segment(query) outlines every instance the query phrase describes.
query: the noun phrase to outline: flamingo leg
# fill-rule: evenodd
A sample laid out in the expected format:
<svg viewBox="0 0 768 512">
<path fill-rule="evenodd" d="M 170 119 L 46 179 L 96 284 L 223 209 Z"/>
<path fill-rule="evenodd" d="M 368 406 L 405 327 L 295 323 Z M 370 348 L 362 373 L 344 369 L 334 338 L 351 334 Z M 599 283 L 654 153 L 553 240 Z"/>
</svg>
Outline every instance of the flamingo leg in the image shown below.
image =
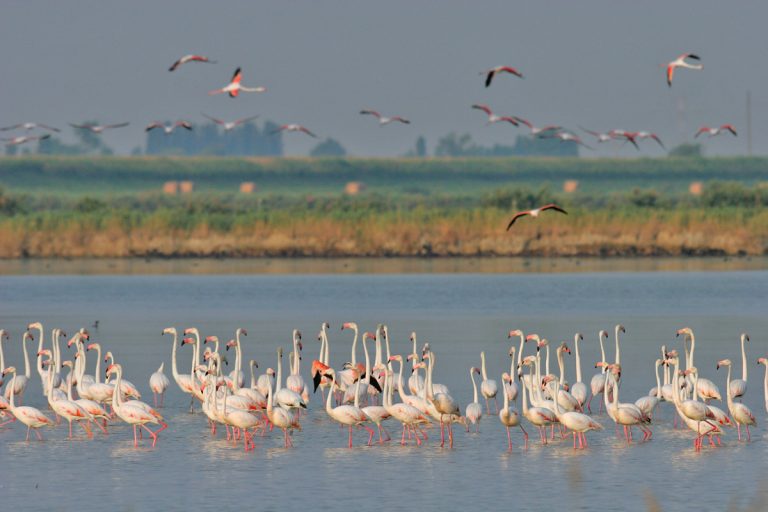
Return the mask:
<svg viewBox="0 0 768 512">
<path fill-rule="evenodd" d="M 134 437 L 134 447 L 137 447 L 138 445 L 137 432 L 137 427 L 134 423 L 133 427 Z"/>
<path fill-rule="evenodd" d="M 367 430 L 369 433 L 369 438 L 367 444 L 368 446 L 372 446 L 372 440 L 374 436 L 374 432 L 375 433 L 373 429 L 363 425 L 363 428 Z"/>
<path fill-rule="evenodd" d="M 497 397 L 495 395 L 494 397 L 495 409 L 495 413 L 497 414 L 499 413 L 499 409 Z"/>
<path fill-rule="evenodd" d="M 29 436 L 31 428 L 32 427 L 28 426 L 26 438 L 25 440 L 28 442 L 29 440 Z"/>
<path fill-rule="evenodd" d="M 747 442 L 750 442 L 751 440 L 751 435 L 748 423 L 746 426 L 747 434 Z"/>
<path fill-rule="evenodd" d="M 523 427 L 521 423 L 519 426 L 522 431 L 524 435 L 525 443 L 524 448 L 527 449 L 528 447 L 528 434 Z"/>
<path fill-rule="evenodd" d="M 741 436 L 740 423 L 737 422 L 737 428 L 738 436 L 738 440 L 741 441 Z"/>
<path fill-rule="evenodd" d="M 35 429 L 35 433 L 38 439 L 38 440 L 43 441 L 43 438 L 39 430 L 39 428 L 37 429 Z"/>
<path fill-rule="evenodd" d="M 72 428 L 72 420 L 70 420 L 68 421 L 69 425 L 69 434 L 68 439 L 72 439 L 73 435 Z"/>
<path fill-rule="evenodd" d="M 406 443 L 405 439 L 406 431 L 406 426 L 404 422 L 403 425 L 401 441 L 401 445 L 403 445 L 403 447 Z"/>
<path fill-rule="evenodd" d="M 154 390 L 153 392 L 153 399 L 154 405 L 157 409 L 158 405 L 158 399 L 157 394 Z"/>
<path fill-rule="evenodd" d="M 350 424 L 349 429 L 349 439 L 348 444 L 349 448 L 351 448 L 353 447 L 352 436 L 352 427 Z"/>
<path fill-rule="evenodd" d="M 490 414 L 489 399 L 490 398 L 486 397 L 485 398 L 487 409 L 487 414 L 491 415 Z"/>
<path fill-rule="evenodd" d="M 444 425 L 441 417 L 440 423 L 441 431 L 441 442 L 440 446 L 443 447 L 444 445 L 445 440 L 444 435 Z"/>
<path fill-rule="evenodd" d="M 576 439 L 577 437 L 577 433 L 576 431 L 572 431 L 573 441 L 573 449 L 576 450 L 577 448 L 577 443 Z"/>
</svg>

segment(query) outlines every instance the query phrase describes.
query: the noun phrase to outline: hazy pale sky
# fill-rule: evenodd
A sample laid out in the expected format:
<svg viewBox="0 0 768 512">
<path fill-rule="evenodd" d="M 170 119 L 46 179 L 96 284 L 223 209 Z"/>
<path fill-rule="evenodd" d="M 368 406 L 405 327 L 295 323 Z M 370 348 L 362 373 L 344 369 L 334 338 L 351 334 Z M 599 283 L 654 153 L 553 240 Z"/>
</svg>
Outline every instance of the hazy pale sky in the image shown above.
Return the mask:
<svg viewBox="0 0 768 512">
<path fill-rule="evenodd" d="M 131 126 L 105 134 L 106 141 L 123 154 L 146 141 L 143 126 L 156 119 L 187 119 L 202 122 L 201 112 L 226 119 L 255 115 L 281 123 L 302 123 L 322 137 L 336 137 L 353 156 L 400 155 L 412 147 L 417 136 L 425 135 L 431 152 L 437 139 L 448 132 L 470 133 L 480 144 L 510 144 L 523 129 L 504 125 L 485 126 L 484 113 L 469 109 L 472 103 L 485 102 L 501 114 L 525 116 L 538 125 L 556 123 L 571 128 L 652 130 L 670 146 L 691 138 L 699 125 L 736 124 L 740 137 L 705 140 L 707 155 L 746 153 L 745 91 L 752 90 L 754 153 L 768 153 L 768 69 L 766 65 L 768 4 L 762 1 L 636 1 L 556 0 L 521 2 L 499 1 L 340 0 L 114 1 L 69 0 L 63 1 L 3 0 L 0 6 L 0 126 L 30 120 L 65 128 L 64 139 L 74 140 L 67 123 L 93 119 L 106 123 L 130 121 Z M 672 88 L 667 87 L 661 65 L 688 51 L 701 55 L 704 72 L 679 70 Z M 207 91 L 225 85 L 238 65 L 243 68 L 245 86 L 266 85 L 267 93 L 208 97 Z M 477 72 L 499 64 L 515 66 L 525 74 L 525 80 L 500 75 L 488 90 Z M 379 127 L 374 119 L 357 114 L 364 107 L 410 118 L 414 124 Z M 295 132 L 284 137 L 287 154 L 303 155 L 318 142 Z M 219 62 L 211 65 L 191 63 L 170 74 L 167 69 L 174 60 L 186 53 L 201 53 Z M 630 145 L 613 144 L 586 155 L 637 155 Z M 642 155 L 660 155 L 653 141 L 644 141 Z"/>
</svg>

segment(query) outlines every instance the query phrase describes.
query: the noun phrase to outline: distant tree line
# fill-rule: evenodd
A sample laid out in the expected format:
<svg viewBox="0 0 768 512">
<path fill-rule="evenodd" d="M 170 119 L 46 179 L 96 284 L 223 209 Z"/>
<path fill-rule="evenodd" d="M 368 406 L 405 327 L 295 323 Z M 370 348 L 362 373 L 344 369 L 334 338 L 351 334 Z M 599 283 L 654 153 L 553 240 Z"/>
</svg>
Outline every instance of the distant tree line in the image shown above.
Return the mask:
<svg viewBox="0 0 768 512">
<path fill-rule="evenodd" d="M 282 133 L 276 131 L 280 126 L 268 120 L 261 129 L 254 123 L 246 123 L 229 131 L 222 130 L 214 123 L 195 125 L 191 131 L 180 128 L 175 129 L 172 133 L 167 134 L 162 130 L 156 129 L 147 133 L 146 150 L 146 155 L 175 155 L 196 156 L 200 155 L 223 156 L 283 156 L 283 150 Z"/>
<path fill-rule="evenodd" d="M 563 141 L 553 138 L 536 138 L 518 135 L 513 145 L 501 145 L 497 144 L 491 147 L 487 147 L 476 144 L 469 134 L 451 133 L 439 139 L 435 149 L 435 156 L 444 157 L 500 156 L 579 156 L 577 143 L 570 141 Z"/>
</svg>

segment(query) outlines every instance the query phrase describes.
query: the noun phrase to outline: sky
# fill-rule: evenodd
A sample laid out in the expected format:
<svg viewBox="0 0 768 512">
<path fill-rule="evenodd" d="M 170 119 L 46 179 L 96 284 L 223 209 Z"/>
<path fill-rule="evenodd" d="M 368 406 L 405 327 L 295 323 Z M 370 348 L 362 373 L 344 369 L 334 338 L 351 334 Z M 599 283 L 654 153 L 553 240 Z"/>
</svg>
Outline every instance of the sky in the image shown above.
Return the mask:
<svg viewBox="0 0 768 512">
<path fill-rule="evenodd" d="M 145 143 L 144 126 L 152 121 L 183 119 L 203 123 L 202 112 L 225 119 L 256 115 L 280 123 L 302 123 L 323 138 L 334 137 L 354 156 L 397 156 L 411 149 L 419 135 L 425 136 L 431 152 L 440 137 L 450 132 L 468 133 L 481 145 L 510 144 L 526 130 L 503 124 L 486 126 L 484 113 L 470 108 L 473 103 L 488 103 L 496 112 L 529 118 L 535 125 L 558 124 L 579 132 L 579 126 L 601 131 L 615 129 L 654 131 L 670 146 L 691 140 L 699 125 L 735 124 L 739 138 L 721 137 L 703 141 L 707 155 L 747 154 L 746 93 L 752 91 L 753 153 L 768 154 L 768 68 L 765 64 L 768 35 L 764 27 L 768 11 L 767 2 L 551 0 L 544 1 L 314 0 L 252 1 L 69 0 L 65 1 L 1 0 L 0 9 L 0 126 L 35 120 L 65 129 L 63 139 L 75 140 L 66 123 L 95 119 L 105 123 L 131 121 L 131 126 L 105 134 L 105 141 L 121 154 Z M 237 98 L 207 95 L 207 91 L 226 85 L 238 65 L 243 68 L 243 85 L 268 87 L 264 94 L 243 94 Z M 704 71 L 679 70 L 670 90 L 661 65 L 688 51 L 701 55 Z M 379 127 L 374 119 L 357 114 L 362 107 L 411 118 L 412 124 Z M 287 155 L 305 155 L 318 142 L 297 132 L 284 136 Z M 631 145 L 590 143 L 596 150 L 581 152 L 590 156 L 637 156 Z M 487 90 L 479 71 L 501 64 L 517 67 L 526 77 L 499 76 Z M 172 74 L 166 70 L 179 56 L 197 52 L 218 61 L 214 64 L 189 63 Z M 653 141 L 644 141 L 640 155 L 655 156 L 663 154 Z"/>
</svg>

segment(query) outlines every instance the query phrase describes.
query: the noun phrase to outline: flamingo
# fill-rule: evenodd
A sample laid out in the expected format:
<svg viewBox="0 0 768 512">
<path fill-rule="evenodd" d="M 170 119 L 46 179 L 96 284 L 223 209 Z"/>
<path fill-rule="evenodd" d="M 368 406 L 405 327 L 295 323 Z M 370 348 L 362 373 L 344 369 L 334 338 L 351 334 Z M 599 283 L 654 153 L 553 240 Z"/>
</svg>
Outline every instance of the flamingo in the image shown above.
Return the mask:
<svg viewBox="0 0 768 512">
<path fill-rule="evenodd" d="M 554 133 L 550 135 L 542 135 L 541 138 L 556 138 L 563 142 L 573 142 L 586 148 L 592 150 L 593 148 L 584 143 L 581 138 L 574 134 L 569 132 L 560 131 Z"/>
<path fill-rule="evenodd" d="M 513 116 L 515 120 L 519 123 L 523 124 L 528 127 L 532 136 L 536 137 L 540 137 L 551 132 L 554 132 L 563 128 L 558 125 L 548 125 L 540 128 L 535 126 L 528 120 L 524 118 L 517 116 Z"/>
<path fill-rule="evenodd" d="M 267 404 L 267 416 L 271 424 L 283 430 L 284 436 L 284 448 L 293 447 L 293 444 L 290 438 L 289 432 L 296 428 L 301 428 L 293 420 L 289 411 L 281 406 L 274 404 L 275 400 L 273 390 L 272 379 L 267 378 L 268 387 Z M 271 368 L 267 369 L 267 376 L 274 376 L 274 371 Z M 279 352 L 279 359 L 283 355 Z"/>
<path fill-rule="evenodd" d="M 255 450 L 255 444 L 253 441 L 252 436 L 247 429 L 256 428 L 262 424 L 261 420 L 253 414 L 244 410 L 237 408 L 227 408 L 227 401 L 229 393 L 224 393 L 223 404 L 223 421 L 227 424 L 242 431 L 243 437 L 244 451 Z M 213 394 L 214 401 L 216 401 L 216 394 L 214 385 Z"/>
<path fill-rule="evenodd" d="M 184 55 L 172 64 L 168 71 L 172 72 L 184 64 L 190 62 L 194 62 L 215 63 L 216 61 L 211 60 L 208 58 L 203 56 L 192 54 Z"/>
<path fill-rule="evenodd" d="M 502 382 L 504 392 L 508 397 L 510 401 L 514 402 L 516 399 L 519 392 L 519 388 L 516 382 L 512 379 L 506 382 Z M 510 376 L 515 374 L 515 356 L 516 350 L 514 346 L 511 346 L 508 354 L 511 361 L 509 374 Z"/>
<path fill-rule="evenodd" d="M 41 380 L 43 395 L 47 397 L 47 388 L 48 372 L 43 367 L 42 360 L 42 356 L 38 355 L 36 361 L 36 369 Z M 27 327 L 27 331 L 34 329 L 38 329 L 38 347 L 37 352 L 38 354 L 43 350 L 44 340 L 44 330 L 42 324 L 39 322 L 29 323 Z M 4 365 L 1 342 L 0 345 L 0 373 L 2 372 Z M 2 339 L 5 334 L 5 330 L 0 330 L 0 339 Z M 2 382 L 0 379 L 0 386 L 2 386 Z M 52 330 L 55 334 L 56 329 Z M 55 360 L 52 364 L 56 365 Z"/>
<path fill-rule="evenodd" d="M 0 131 L 7 131 L 11 130 L 22 129 L 28 131 L 38 128 L 50 131 L 56 132 L 60 132 L 61 130 L 57 128 L 41 123 L 33 122 L 25 122 L 1 128 L 0 127 Z"/>
<path fill-rule="evenodd" d="M 16 406 L 14 401 L 15 393 L 11 393 L 11 397 L 8 405 L 8 409 L 15 418 L 22 423 L 27 426 L 27 430 L 26 441 L 29 441 L 30 430 L 35 428 L 35 433 L 41 442 L 43 439 L 39 429 L 45 426 L 54 426 L 54 422 L 39 410 L 30 406 Z M 11 366 L 2 371 L 3 376 L 12 373 L 13 377 L 9 385 L 12 390 L 15 386 L 16 372 L 15 367 Z"/>
<path fill-rule="evenodd" d="M 626 142 L 630 142 L 635 148 L 635 149 L 639 151 L 639 146 L 637 142 L 639 132 L 631 132 L 626 130 L 620 129 L 614 129 L 609 132 L 613 137 L 618 138 L 623 138 Z"/>
<path fill-rule="evenodd" d="M 475 432 L 479 434 L 479 424 L 482 417 L 482 408 L 478 400 L 477 386 L 474 377 L 474 373 L 481 373 L 480 369 L 475 367 L 471 367 L 469 372 L 473 387 L 473 401 L 466 406 L 465 415 L 468 421 L 475 425 Z M 505 393 L 505 403 L 509 403 Z M 469 432 L 469 423 L 467 423 L 467 432 Z"/>
<path fill-rule="evenodd" d="M 733 135 L 737 137 L 737 132 L 732 124 L 724 124 L 719 127 L 712 128 L 707 126 L 701 126 L 694 136 L 694 138 L 698 138 L 698 136 L 705 133 L 709 135 L 710 138 L 716 136 L 729 132 Z"/>
<path fill-rule="evenodd" d="M 499 116 L 493 113 L 489 106 L 482 104 L 473 104 L 471 108 L 481 110 L 487 114 L 488 118 L 486 125 L 494 124 L 500 122 L 507 122 L 515 126 L 520 124 L 514 116 Z"/>
<path fill-rule="evenodd" d="M 168 327 L 162 330 L 161 336 L 168 334 L 173 336 L 171 360 L 172 368 L 172 376 L 178 387 L 185 393 L 192 394 L 192 390 L 193 384 L 191 375 L 181 374 L 178 372 L 177 357 L 176 352 L 178 335 L 176 327 Z M 192 400 L 191 404 L 193 403 L 194 397 L 193 395 L 191 399 Z"/>
<path fill-rule="evenodd" d="M 355 401 L 354 405 L 345 404 L 333 408 L 331 404 L 333 394 L 329 393 L 326 402 L 326 412 L 331 419 L 342 425 L 348 426 L 349 433 L 348 444 L 349 448 L 353 448 L 352 437 L 352 427 L 355 426 L 365 428 L 369 433 L 368 446 L 370 446 L 375 432 L 364 424 L 370 420 L 359 407 L 359 403 L 360 391 L 359 393 L 360 380 L 357 380 L 357 386 L 358 390 L 355 394 Z M 332 381 L 332 387 L 336 385 L 336 373 L 333 369 L 329 369 L 326 374 Z"/>
<path fill-rule="evenodd" d="M 213 90 L 208 93 L 210 95 L 215 95 L 224 93 L 228 93 L 231 98 L 237 97 L 240 92 L 252 92 L 261 93 L 266 91 L 266 88 L 262 86 L 251 88 L 241 85 L 242 75 L 241 69 L 239 66 L 235 71 L 229 84 L 219 89 Z"/>
<path fill-rule="evenodd" d="M 435 362 L 435 356 L 433 352 L 429 352 L 429 362 L 427 394 L 427 398 L 432 404 L 439 415 L 441 427 L 441 447 L 444 446 L 444 435 L 445 417 L 448 416 L 448 422 L 449 444 L 452 449 L 453 447 L 452 415 L 460 416 L 460 409 L 458 403 L 447 393 L 435 393 L 432 381 L 432 375 Z"/>
<path fill-rule="evenodd" d="M 530 210 L 526 210 L 517 212 L 509 222 L 506 229 L 508 231 L 517 220 L 522 217 L 529 215 L 534 218 L 538 218 L 541 212 L 549 210 L 553 210 L 567 215 L 567 211 L 553 203 L 552 203 Z"/>
<path fill-rule="evenodd" d="M 49 134 L 45 134 L 40 136 L 30 136 L 26 135 L 9 138 L 0 138 L 0 140 L 5 141 L 7 146 L 21 145 L 30 142 L 48 139 L 52 136 Z"/>
<path fill-rule="evenodd" d="M 300 372 L 300 363 L 301 359 L 299 351 L 301 344 L 300 340 L 302 336 L 300 330 L 294 329 L 292 334 L 293 350 L 293 363 L 290 374 L 286 379 L 286 387 L 300 395 L 306 404 L 309 400 L 309 394 L 304 380 Z"/>
<path fill-rule="evenodd" d="M 112 363 L 107 367 L 106 372 L 108 374 L 116 373 L 116 388 L 117 392 L 112 394 L 112 408 L 119 418 L 133 427 L 134 437 L 134 447 L 138 447 L 137 431 L 137 427 L 143 428 L 149 433 L 153 440 L 152 446 L 155 447 L 157 440 L 157 433 L 147 427 L 147 423 L 160 425 L 161 420 L 141 406 L 133 400 L 121 403 L 120 392 L 122 381 L 122 366 L 116 363 Z"/>
<path fill-rule="evenodd" d="M 579 345 L 579 341 L 583 340 L 583 336 L 579 333 L 575 333 L 574 338 L 575 355 L 576 365 L 576 381 L 570 388 L 570 394 L 577 400 L 580 410 L 583 410 L 584 405 L 587 400 L 588 394 L 589 392 L 586 385 L 582 381 L 581 363 Z"/>
<path fill-rule="evenodd" d="M 749 428 L 751 426 L 756 426 L 756 420 L 754 415 L 749 407 L 742 403 L 734 402 L 733 398 L 729 392 L 727 395 L 727 404 L 730 413 L 737 425 L 738 439 L 741 442 L 741 425 L 745 425 L 747 433 L 747 442 L 751 441 L 751 434 Z M 717 369 L 726 365 L 728 369 L 726 381 L 726 389 L 730 389 L 731 381 L 731 368 L 732 364 L 729 359 L 723 359 L 717 363 Z"/>
<path fill-rule="evenodd" d="M 611 131 L 603 133 L 595 131 L 579 126 L 581 130 L 595 137 L 598 143 L 609 142 L 607 141 L 615 140 L 616 136 Z"/>
<path fill-rule="evenodd" d="M 424 412 L 411 405 L 404 403 L 393 404 L 392 401 L 393 388 L 392 383 L 392 371 L 386 368 L 384 380 L 384 391 L 383 404 L 392 417 L 401 423 L 403 427 L 401 441 L 401 445 L 406 445 L 405 435 L 407 429 L 412 429 L 415 433 L 420 424 L 429 424 L 429 420 Z M 401 375 L 402 373 L 402 358 L 399 356 L 391 356 L 392 359 L 399 357 Z M 420 445 L 422 441 L 418 434 L 415 434 L 417 445 Z M 402 392 L 402 386 L 400 386 L 400 392 Z"/>
<path fill-rule="evenodd" d="M 768 412 L 768 358 L 764 357 L 760 357 L 762 358 L 758 358 L 757 363 L 758 365 L 762 364 L 766 367 L 764 381 L 764 396 L 766 412 Z"/>
<path fill-rule="evenodd" d="M 410 120 L 407 119 L 400 116 L 389 116 L 391 117 L 384 116 L 377 111 L 369 109 L 364 109 L 359 112 L 362 115 L 371 115 L 377 118 L 380 126 L 383 126 L 395 122 L 399 122 L 403 124 L 411 124 Z"/>
<path fill-rule="evenodd" d="M 657 134 L 651 132 L 645 131 L 640 131 L 635 134 L 636 139 L 640 140 L 645 139 L 651 139 L 655 141 L 659 144 L 662 149 L 667 149 Z"/>
<path fill-rule="evenodd" d="M 72 391 L 73 379 L 68 379 L 66 400 L 73 402 L 80 407 L 85 410 L 90 417 L 89 419 L 101 429 L 104 434 L 107 434 L 106 427 L 106 423 L 110 416 L 106 411 L 99 403 L 89 399 L 81 398 L 77 400 L 73 399 Z M 63 366 L 69 367 L 71 373 L 75 367 L 72 361 L 63 361 Z M 103 421 L 103 425 L 96 421 L 97 417 Z"/>
<path fill-rule="evenodd" d="M 481 392 L 486 401 L 488 415 L 490 414 L 489 399 L 493 397 L 495 404 L 495 409 L 498 414 L 498 405 L 496 396 L 498 392 L 498 387 L 496 381 L 488 378 L 486 370 L 485 355 L 484 350 L 481 353 L 481 364 L 483 380 L 481 384 Z"/>
<path fill-rule="evenodd" d="M 520 78 L 524 78 L 521 72 L 515 68 L 508 66 L 499 65 L 487 70 L 479 72 L 480 75 L 486 75 L 485 86 L 486 88 L 490 86 L 493 79 L 496 74 L 503 73 L 507 73 L 511 74 Z"/>
<path fill-rule="evenodd" d="M 315 134 L 302 125 L 298 124 L 283 124 L 277 129 L 272 132 L 272 134 L 280 133 L 284 131 L 287 132 L 302 132 L 314 138 L 318 138 Z"/>
<path fill-rule="evenodd" d="M 419 373 L 417 366 L 418 362 L 417 343 L 417 335 L 415 331 L 412 331 L 409 339 L 413 345 L 412 353 L 407 357 L 412 363 L 412 373 L 408 380 L 408 384 L 410 392 L 415 395 L 421 392 L 424 386 L 424 378 Z"/>
<path fill-rule="evenodd" d="M 124 122 L 120 123 L 107 125 L 89 124 L 79 124 L 68 123 L 75 128 L 87 130 L 95 134 L 100 134 L 107 130 L 125 127 L 129 125 L 129 122 Z"/>
<path fill-rule="evenodd" d="M 622 424 L 627 444 L 630 444 L 632 439 L 632 426 L 638 426 L 644 434 L 643 441 L 649 440 L 652 436 L 652 432 L 645 424 L 651 422 L 635 404 L 621 404 L 618 397 L 619 393 L 619 388 L 618 383 L 614 376 L 614 371 L 621 371 L 616 365 L 608 365 L 609 371 L 606 372 L 606 390 L 603 397 L 605 402 L 606 410 L 613 421 L 618 425 Z M 611 402 L 609 402 L 608 393 L 609 386 L 613 397 Z"/>
<path fill-rule="evenodd" d="M 529 389 L 525 384 L 522 388 L 522 402 L 523 414 L 529 422 L 535 426 L 539 430 L 540 438 L 543 444 L 547 444 L 545 428 L 558 420 L 553 411 L 547 408 L 534 406 L 528 408 L 527 393 L 529 390 L 533 397 L 533 388 Z M 534 382 L 534 371 L 533 366 L 536 365 L 536 356 L 529 356 L 521 361 L 521 366 L 529 366 L 529 381 Z"/>
<path fill-rule="evenodd" d="M 158 408 L 158 396 L 160 396 L 160 406 L 163 405 L 165 393 L 170 384 L 169 380 L 164 373 L 164 362 L 162 362 L 158 370 L 151 375 L 149 381 L 150 388 L 153 393 L 154 405 Z"/>
<path fill-rule="evenodd" d="M 573 437 L 573 448 L 577 449 L 577 437 L 578 443 L 580 449 L 584 449 L 588 446 L 585 433 L 592 430 L 602 430 L 603 428 L 601 424 L 597 422 L 587 415 L 576 411 L 562 411 L 558 400 L 554 400 L 554 413 L 560 423 L 572 431 Z M 560 389 L 560 385 L 555 377 L 549 375 L 544 378 L 545 385 L 549 382 L 553 383 L 553 389 L 551 392 L 552 396 L 557 396 Z"/>
<path fill-rule="evenodd" d="M 557 397 L 557 400 L 564 409 L 568 411 L 577 410 L 581 410 L 581 406 L 578 400 L 568 391 L 564 389 L 567 383 L 565 376 L 564 353 L 570 354 L 570 350 L 566 344 L 562 343 L 556 350 L 556 354 L 559 370 L 559 376 L 558 380 L 559 386 Z"/>
<path fill-rule="evenodd" d="M 698 377 L 697 391 L 704 401 L 713 400 L 721 400 L 721 394 L 718 387 L 709 379 Z M 688 339 L 691 343 L 690 352 L 687 357 L 688 357 L 687 368 L 694 367 L 695 339 L 694 333 L 691 328 L 685 327 L 677 331 L 676 336 L 684 335 L 684 345 Z"/>
<path fill-rule="evenodd" d="M 509 397 L 505 392 L 503 407 L 499 413 L 499 417 L 500 421 L 506 430 L 508 439 L 508 450 L 512 451 L 512 445 L 510 431 L 510 427 L 519 426 L 524 435 L 526 449 L 528 442 L 528 435 L 521 423 L 520 416 L 517 410 L 509 405 Z M 511 375 L 505 372 L 502 376 L 502 383 L 509 381 L 512 382 L 512 378 Z"/>
<path fill-rule="evenodd" d="M 363 412 L 368 418 L 370 422 L 376 424 L 379 434 L 379 441 L 382 445 L 385 441 L 382 435 L 382 430 L 386 437 L 386 441 L 390 441 L 391 437 L 385 428 L 383 427 L 382 422 L 392 417 L 391 414 L 383 405 L 383 399 L 382 401 L 382 405 L 371 405 L 361 408 Z M 374 367 L 374 370 L 381 369 L 382 371 L 382 379 L 387 369 L 386 365 L 382 365 L 379 367 Z"/>
<path fill-rule="evenodd" d="M 247 336 L 247 330 L 241 327 L 235 331 L 235 339 L 229 341 L 226 345 L 226 350 L 229 351 L 229 348 L 234 347 L 236 355 L 235 368 L 230 372 L 229 377 L 233 382 L 237 380 L 237 387 L 241 389 L 244 385 L 244 374 L 242 370 L 242 348 L 240 336 Z"/>
<path fill-rule="evenodd" d="M 93 418 L 86 410 L 71 399 L 71 393 L 65 398 L 56 399 L 53 394 L 52 389 L 52 374 L 50 374 L 48 385 L 48 402 L 51 409 L 59 416 L 67 420 L 69 424 L 69 439 L 73 438 L 72 427 L 72 422 L 77 420 L 90 439 L 93 435 L 88 424 Z M 68 379 L 68 389 L 71 389 L 72 379 Z M 50 356 L 51 351 L 43 350 L 45 354 Z"/>
<path fill-rule="evenodd" d="M 149 132 L 157 128 L 162 128 L 165 134 L 168 135 L 172 133 L 176 128 L 181 127 L 191 131 L 193 130 L 193 126 L 189 121 L 179 120 L 174 123 L 169 125 L 159 121 L 155 121 L 151 123 L 145 127 L 145 132 Z"/>
<path fill-rule="evenodd" d="M 591 379 L 590 385 L 591 393 L 587 406 L 588 411 L 591 413 L 591 402 L 592 398 L 599 394 L 604 392 L 605 384 L 605 366 L 601 366 L 601 373 L 594 375 Z M 608 339 L 608 333 L 604 330 L 600 330 L 598 335 L 601 353 L 601 363 L 606 364 L 606 356 L 603 342 L 603 338 Z M 601 400 L 600 405 L 600 411 L 602 411 L 602 406 L 603 402 Z"/>
<path fill-rule="evenodd" d="M 745 348 L 745 341 L 750 341 L 749 335 L 743 332 L 740 337 L 742 357 L 742 378 L 732 380 L 727 392 L 730 394 L 731 398 L 741 398 L 746 393 L 747 387 L 747 362 Z"/>
<path fill-rule="evenodd" d="M 655 368 L 656 387 L 651 390 L 652 391 L 649 395 L 641 397 L 635 401 L 635 405 L 648 417 L 652 417 L 654 411 L 662 399 L 662 388 L 659 376 L 659 367 L 665 362 L 661 359 L 657 359 L 655 362 Z"/>
<path fill-rule="evenodd" d="M 698 61 L 700 60 L 700 56 L 690 53 L 684 53 L 666 65 L 666 75 L 668 86 L 671 87 L 675 69 L 679 67 L 696 70 L 703 70 L 703 64 L 692 64 L 686 61 L 686 59 L 690 59 Z"/>
<path fill-rule="evenodd" d="M 704 416 L 704 420 L 698 420 L 689 416 L 683 408 L 683 402 L 680 395 L 679 368 L 679 358 L 675 356 L 668 359 L 668 362 L 674 366 L 673 375 L 673 401 L 678 414 L 690 429 L 698 434 L 694 441 L 694 447 L 695 451 L 700 451 L 703 437 L 710 436 L 710 442 L 712 435 L 718 435 L 722 433 L 719 427 L 706 419 L 706 412 L 702 413 L 699 406 L 694 406 L 697 410 L 696 418 Z M 690 405 L 687 409 L 693 409 Z M 687 402 L 693 402 L 688 399 Z M 702 422 L 704 424 L 702 431 Z"/>
<path fill-rule="evenodd" d="M 3 396 L 9 401 L 12 395 L 19 395 L 20 399 L 20 406 L 23 402 L 23 397 L 31 376 L 31 369 L 29 357 L 27 350 L 27 340 L 34 340 L 31 333 L 28 331 L 24 331 L 22 338 L 22 349 L 24 357 L 25 370 L 24 375 L 14 376 L 13 386 L 7 385 Z M 2 342 L 2 338 L 0 335 L 0 345 Z"/>
<path fill-rule="evenodd" d="M 258 118 L 260 116 L 256 115 L 231 121 L 225 121 L 210 116 L 203 113 L 202 115 L 222 127 L 225 132 L 231 131 L 238 126 L 249 122 Z"/>
<path fill-rule="evenodd" d="M 141 394 L 133 383 L 124 378 L 121 381 L 120 392 L 129 397 L 137 400 L 141 398 Z M 107 361 L 114 364 L 114 357 L 111 351 L 107 351 L 104 357 L 105 364 Z M 88 346 L 88 350 L 96 348 L 99 354 L 101 349 L 99 343 L 93 343 Z M 100 384 L 99 369 L 99 361 L 97 361 L 96 373 L 97 375 L 96 382 Z M 109 384 L 108 379 L 105 383 Z"/>
<path fill-rule="evenodd" d="M 278 364 L 277 377 L 275 386 L 276 390 L 274 393 L 275 397 L 274 400 L 282 407 L 289 409 L 306 409 L 307 405 L 298 393 L 290 389 L 282 387 L 282 362 L 283 350 L 281 346 L 277 351 L 278 357 Z"/>
</svg>

